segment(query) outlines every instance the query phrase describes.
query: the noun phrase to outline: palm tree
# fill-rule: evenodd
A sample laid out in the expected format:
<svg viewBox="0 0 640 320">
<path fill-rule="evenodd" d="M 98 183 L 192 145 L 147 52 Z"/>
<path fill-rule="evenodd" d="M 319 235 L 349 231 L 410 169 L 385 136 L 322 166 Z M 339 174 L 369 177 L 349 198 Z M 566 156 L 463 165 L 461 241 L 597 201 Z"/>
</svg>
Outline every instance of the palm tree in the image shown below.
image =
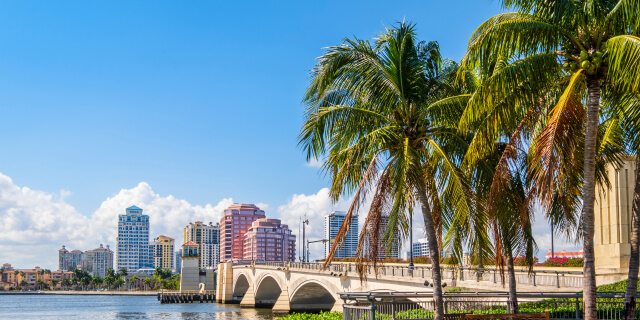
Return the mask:
<svg viewBox="0 0 640 320">
<path fill-rule="evenodd" d="M 71 287 L 71 280 L 68 278 L 63 278 L 61 282 L 61 286 L 67 287 L 67 289 L 70 285 Z"/>
<path fill-rule="evenodd" d="M 308 89 L 304 100 L 307 105 L 304 124 L 299 140 L 306 152 L 308 160 L 327 157 L 322 168 L 332 176 L 331 195 L 335 202 L 342 194 L 354 192 L 354 198 L 325 263 L 328 264 L 349 230 L 352 218 L 369 192 L 373 192 L 373 200 L 359 242 L 357 253 L 358 270 L 361 277 L 365 276 L 367 261 L 371 261 L 376 269 L 378 237 L 382 212 L 389 212 L 389 222 L 384 235 L 385 243 L 393 243 L 396 232 L 405 239 L 415 202 L 420 205 L 432 256 L 435 311 L 435 320 L 444 319 L 439 256 L 443 229 L 447 229 L 446 223 L 453 213 L 470 212 L 466 184 L 463 176 L 457 167 L 459 158 L 451 155 L 460 150 L 463 143 L 449 126 L 457 123 L 462 109 L 457 101 L 448 100 L 451 88 L 444 80 L 453 68 L 445 68 L 437 43 L 416 42 L 414 26 L 404 22 L 380 34 L 372 45 L 369 41 L 345 39 L 343 45 L 328 48 L 326 53 L 321 57 L 312 74 L 312 82 Z"/>
<path fill-rule="evenodd" d="M 526 71 L 546 79 L 550 78 L 546 74 L 561 71 L 565 76 L 557 80 L 567 84 L 555 108 L 580 110 L 583 101 L 587 101 L 584 151 L 582 226 L 582 233 L 584 244 L 584 307 L 586 320 L 593 320 L 597 318 L 595 300 L 596 292 L 594 256 L 594 207 L 596 183 L 596 151 L 601 95 L 616 91 L 637 92 L 640 87 L 640 40 L 637 36 L 640 26 L 640 4 L 636 1 L 621 0 L 617 1 L 598 0 L 586 1 L 560 0 L 555 1 L 537 0 L 502 0 L 503 6 L 514 8 L 517 12 L 500 14 L 483 23 L 472 35 L 467 53 L 463 59 L 463 64 L 471 64 L 486 68 L 502 56 L 522 56 L 524 63 L 520 75 Z M 539 190 L 547 206 L 552 202 L 552 190 Z M 515 81 L 518 75 L 510 75 Z"/>
<path fill-rule="evenodd" d="M 58 284 L 58 280 L 56 279 L 51 279 L 50 281 L 52 289 L 53 290 L 55 290 L 56 285 Z"/>
<path fill-rule="evenodd" d="M 27 285 L 27 281 L 26 279 L 22 279 L 20 282 L 20 286 L 23 287 Z"/>
<path fill-rule="evenodd" d="M 103 278 L 99 276 L 93 276 L 91 280 L 91 281 L 94 286 L 95 287 L 99 287 L 103 282 Z"/>
<path fill-rule="evenodd" d="M 119 288 L 123 285 L 125 284 L 125 280 L 121 277 L 117 277 L 115 281 L 115 282 L 118 286 Z"/>
<path fill-rule="evenodd" d="M 131 284 L 135 286 L 135 287 L 139 287 L 138 280 L 139 282 L 139 277 L 136 275 L 134 275 L 131 279 Z"/>
<path fill-rule="evenodd" d="M 103 282 L 107 285 L 107 289 L 110 290 L 112 285 L 115 283 L 115 277 L 110 275 L 109 275 L 105 277 Z"/>
<path fill-rule="evenodd" d="M 150 286 L 151 280 L 152 279 L 146 278 L 143 281 L 144 287 L 145 285 L 145 290 Z"/>
</svg>

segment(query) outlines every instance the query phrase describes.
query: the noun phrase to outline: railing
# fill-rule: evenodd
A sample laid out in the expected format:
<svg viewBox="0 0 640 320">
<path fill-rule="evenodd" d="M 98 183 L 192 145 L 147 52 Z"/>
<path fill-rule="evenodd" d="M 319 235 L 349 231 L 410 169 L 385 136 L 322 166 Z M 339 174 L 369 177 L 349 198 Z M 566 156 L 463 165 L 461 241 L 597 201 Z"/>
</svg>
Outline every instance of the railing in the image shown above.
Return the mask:
<svg viewBox="0 0 640 320">
<path fill-rule="evenodd" d="M 196 290 L 163 290 L 158 293 L 158 300 L 162 303 L 186 303 L 201 302 L 199 303 L 208 302 L 215 302 L 215 290 L 202 290 L 204 291 Z"/>
<path fill-rule="evenodd" d="M 384 293 L 378 292 L 376 293 L 344 293 L 339 296 L 346 302 L 343 306 L 344 320 L 356 319 L 361 320 L 427 319 L 433 319 L 434 313 L 434 305 L 432 293 Z M 551 319 L 583 319 L 582 297 L 580 293 L 576 294 L 534 293 L 520 293 L 518 297 L 518 307 L 520 313 L 537 313 L 549 310 Z M 510 310 L 509 296 L 504 293 L 461 293 L 459 294 L 445 294 L 443 299 L 444 313 L 453 316 L 462 313 L 485 314 L 501 314 L 514 313 L 516 310 Z M 596 302 L 597 307 L 598 319 L 622 319 L 624 293 L 599 293 Z M 640 319 L 640 306 L 637 307 L 635 319 Z"/>
<path fill-rule="evenodd" d="M 557 288 L 582 288 L 582 271 L 542 270 L 516 270 L 516 280 L 517 284 L 537 286 L 553 286 Z M 245 262 L 240 262 L 239 265 L 257 265 L 294 270 L 332 273 L 340 275 L 345 275 L 356 272 L 356 265 L 353 263 L 332 263 L 325 269 L 323 269 L 324 263 L 313 263 L 270 261 L 247 261 Z M 441 270 L 442 279 L 450 281 L 455 286 L 457 281 L 484 281 L 494 283 L 501 283 L 501 277 L 499 269 L 495 268 L 485 268 L 479 269 L 475 267 L 461 267 L 445 266 L 440 268 Z M 378 276 L 383 276 L 411 278 L 416 278 L 426 280 L 432 279 L 433 270 L 433 266 L 416 266 L 411 269 L 407 266 L 387 265 L 383 265 L 378 268 L 377 272 Z M 371 267 L 365 267 L 368 276 L 372 277 L 376 275 L 376 271 Z"/>
</svg>

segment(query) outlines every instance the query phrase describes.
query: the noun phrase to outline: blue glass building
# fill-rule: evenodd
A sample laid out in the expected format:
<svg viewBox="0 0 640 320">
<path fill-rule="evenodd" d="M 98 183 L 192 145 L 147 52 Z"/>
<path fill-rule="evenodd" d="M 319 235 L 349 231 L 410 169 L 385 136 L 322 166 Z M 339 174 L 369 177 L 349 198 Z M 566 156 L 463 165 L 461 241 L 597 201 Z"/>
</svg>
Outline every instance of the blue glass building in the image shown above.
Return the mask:
<svg viewBox="0 0 640 320">
<path fill-rule="evenodd" d="M 132 206 L 126 209 L 126 214 L 118 216 L 118 233 L 116 249 L 116 265 L 117 271 L 124 267 L 129 271 L 133 271 L 145 268 L 153 268 L 152 257 L 149 242 L 149 215 L 142 215 L 143 209 L 136 206 Z"/>
</svg>

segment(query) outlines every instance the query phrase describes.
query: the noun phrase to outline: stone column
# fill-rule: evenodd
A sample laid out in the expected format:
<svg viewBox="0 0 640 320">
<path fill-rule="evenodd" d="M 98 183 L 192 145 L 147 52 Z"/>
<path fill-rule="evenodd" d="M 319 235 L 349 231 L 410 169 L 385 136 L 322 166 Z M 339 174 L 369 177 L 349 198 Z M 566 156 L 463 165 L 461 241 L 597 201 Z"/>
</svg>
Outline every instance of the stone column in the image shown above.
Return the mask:
<svg viewBox="0 0 640 320">
<path fill-rule="evenodd" d="M 610 190 L 600 184 L 598 187 L 595 206 L 595 261 L 598 285 L 627 279 L 630 253 L 630 236 L 633 193 L 635 182 L 635 157 L 625 157 L 622 166 L 617 171 L 612 165 L 608 165 L 606 169 L 611 186 Z"/>
</svg>

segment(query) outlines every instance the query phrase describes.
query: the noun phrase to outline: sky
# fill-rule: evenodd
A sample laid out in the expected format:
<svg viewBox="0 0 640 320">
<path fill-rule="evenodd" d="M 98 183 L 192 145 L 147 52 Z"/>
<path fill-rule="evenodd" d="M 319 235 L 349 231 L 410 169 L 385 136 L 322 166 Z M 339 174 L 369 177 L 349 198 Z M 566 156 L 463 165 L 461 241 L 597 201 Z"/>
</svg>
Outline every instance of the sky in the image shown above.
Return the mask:
<svg viewBox="0 0 640 320">
<path fill-rule="evenodd" d="M 299 218 L 306 213 L 310 221 L 310 238 L 322 238 L 322 215 L 348 207 L 350 195 L 334 204 L 328 198 L 328 178 L 319 172 L 318 163 L 308 163 L 296 140 L 302 124 L 302 95 L 308 83 L 308 74 L 325 47 L 340 44 L 345 37 L 369 39 L 403 19 L 415 23 L 420 40 L 438 40 L 444 57 L 460 60 L 473 30 L 492 15 L 502 12 L 498 1 L 421 1 L 82 1 L 0 1 L 0 213 L 0 263 L 8 262 L 19 268 L 43 267 L 57 270 L 57 250 L 61 247 L 86 250 L 116 242 L 117 215 L 130 205 L 141 206 L 150 217 L 152 237 L 162 234 L 175 238 L 177 246 L 182 244 L 182 229 L 189 221 L 218 221 L 222 209 L 235 202 L 259 204 L 270 217 L 279 217 L 297 231 Z M 541 217 L 535 227 L 541 257 L 550 246 L 549 227 Z M 560 242 L 555 248 L 574 248 L 572 243 Z"/>
</svg>

